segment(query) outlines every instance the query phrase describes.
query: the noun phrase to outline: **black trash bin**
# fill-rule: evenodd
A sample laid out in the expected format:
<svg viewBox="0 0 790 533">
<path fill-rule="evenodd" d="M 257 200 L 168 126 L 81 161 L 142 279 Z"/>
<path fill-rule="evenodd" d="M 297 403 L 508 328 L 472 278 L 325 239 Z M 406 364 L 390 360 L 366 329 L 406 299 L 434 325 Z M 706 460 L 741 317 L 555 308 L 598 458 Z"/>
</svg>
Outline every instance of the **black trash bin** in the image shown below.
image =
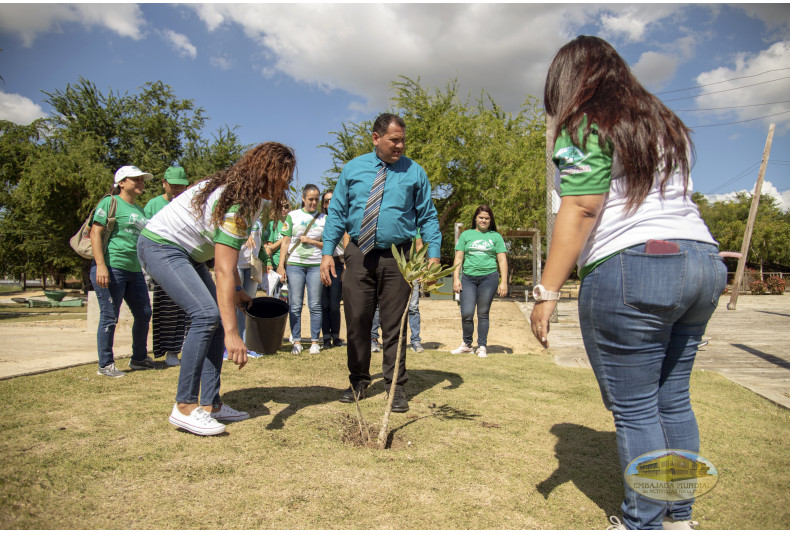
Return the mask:
<svg viewBox="0 0 790 533">
<path fill-rule="evenodd" d="M 251 302 L 245 313 L 245 332 L 247 348 L 256 352 L 266 354 L 274 354 L 281 348 L 289 311 L 289 304 L 279 299 L 270 297 L 256 297 Z"/>
</svg>

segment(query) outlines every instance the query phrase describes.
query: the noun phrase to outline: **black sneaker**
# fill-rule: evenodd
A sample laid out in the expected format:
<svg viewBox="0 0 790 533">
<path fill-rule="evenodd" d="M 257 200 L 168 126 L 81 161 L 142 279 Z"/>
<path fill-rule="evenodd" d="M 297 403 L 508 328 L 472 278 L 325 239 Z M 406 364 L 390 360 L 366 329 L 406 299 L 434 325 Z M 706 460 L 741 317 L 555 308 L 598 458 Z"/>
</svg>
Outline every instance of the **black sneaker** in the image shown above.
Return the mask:
<svg viewBox="0 0 790 533">
<path fill-rule="evenodd" d="M 392 407 L 392 412 L 401 413 L 407 412 L 409 410 L 409 406 L 405 396 L 405 391 L 403 386 L 396 386 L 395 391 L 393 396 Z"/>
<path fill-rule="evenodd" d="M 343 392 L 340 396 L 339 401 L 343 403 L 354 403 L 356 394 L 358 400 L 363 400 L 366 396 L 366 391 L 367 385 L 363 383 L 359 383 L 351 386 Z"/>
<path fill-rule="evenodd" d="M 332 344 L 337 347 L 341 347 L 346 345 L 346 344 L 342 339 L 338 338 L 334 338 L 332 341 Z"/>
<path fill-rule="evenodd" d="M 326 339 L 323 341 L 322 348 L 322 349 L 326 350 L 327 349 L 331 349 L 333 346 L 331 339 Z"/>
<path fill-rule="evenodd" d="M 133 370 L 141 370 L 152 369 L 156 368 L 156 364 L 150 356 L 148 356 L 144 359 L 139 361 L 138 360 L 130 359 L 129 364 L 129 368 Z"/>
</svg>

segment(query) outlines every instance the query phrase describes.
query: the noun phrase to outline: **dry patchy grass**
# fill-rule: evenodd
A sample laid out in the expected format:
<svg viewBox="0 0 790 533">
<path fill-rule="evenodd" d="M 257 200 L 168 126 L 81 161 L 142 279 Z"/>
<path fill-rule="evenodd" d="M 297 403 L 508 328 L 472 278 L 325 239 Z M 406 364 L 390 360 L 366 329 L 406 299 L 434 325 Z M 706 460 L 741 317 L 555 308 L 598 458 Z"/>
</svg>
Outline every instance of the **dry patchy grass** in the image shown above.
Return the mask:
<svg viewBox="0 0 790 533">
<path fill-rule="evenodd" d="M 128 529 L 601 529 L 608 515 L 618 515 L 622 493 L 612 419 L 602 404 L 591 370 L 559 368 L 544 354 L 496 354 L 486 359 L 434 351 L 408 356 L 410 412 L 391 417 L 393 447 L 383 451 L 347 443 L 349 423 L 356 424 L 356 406 L 336 402 L 346 385 L 345 348 L 335 348 L 315 356 L 280 354 L 251 361 L 243 371 L 227 364 L 223 373 L 223 401 L 252 415 L 250 420 L 230 425 L 225 436 L 202 438 L 177 430 L 166 422 L 175 392 L 178 368 L 133 372 L 120 380 L 98 377 L 92 365 L 0 382 L 6 409 L 0 425 L 0 522 L 7 528 Z M 790 415 L 784 410 L 711 372 L 694 373 L 693 397 L 701 428 L 703 453 L 721 471 L 718 487 L 698 500 L 694 513 L 704 528 L 788 529 Z M 379 373 L 360 409 L 373 427 L 380 422 L 386 395 Z"/>
</svg>

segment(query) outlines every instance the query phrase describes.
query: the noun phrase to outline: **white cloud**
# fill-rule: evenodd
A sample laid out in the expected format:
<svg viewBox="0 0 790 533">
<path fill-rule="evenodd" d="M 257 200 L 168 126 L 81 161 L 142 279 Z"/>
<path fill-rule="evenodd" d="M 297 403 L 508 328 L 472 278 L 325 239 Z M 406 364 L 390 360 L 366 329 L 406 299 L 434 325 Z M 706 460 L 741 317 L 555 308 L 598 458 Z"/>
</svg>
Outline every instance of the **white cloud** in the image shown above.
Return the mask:
<svg viewBox="0 0 790 533">
<path fill-rule="evenodd" d="M 211 57 L 209 61 L 211 66 L 218 68 L 222 70 L 229 70 L 233 65 L 234 61 L 224 54 Z"/>
<path fill-rule="evenodd" d="M 787 71 L 767 72 L 773 70 L 787 68 L 790 63 L 790 41 L 783 41 L 774 44 L 757 54 L 740 53 L 734 58 L 732 67 L 721 67 L 698 75 L 697 81 L 700 85 L 715 84 L 705 88 L 707 93 L 714 93 L 707 96 L 700 96 L 695 99 L 698 108 L 731 107 L 784 101 L 790 93 L 790 79 L 778 79 L 787 77 Z M 789 104 L 773 104 L 729 110 L 714 111 L 710 113 L 720 120 L 749 120 L 790 110 Z M 766 124 L 774 121 L 782 129 L 790 128 L 790 112 L 782 115 L 768 117 L 762 121 Z M 742 79 L 733 79 L 746 76 L 755 76 Z"/>
<path fill-rule="evenodd" d="M 771 182 L 766 180 L 761 187 L 761 194 L 770 196 L 777 200 L 777 205 L 782 211 L 786 211 L 790 210 L 790 190 L 783 191 L 779 191 Z M 710 202 L 727 202 L 735 199 L 736 194 L 741 193 L 745 193 L 752 196 L 756 186 L 752 186 L 749 190 L 736 191 L 724 194 L 705 195 Z"/>
<path fill-rule="evenodd" d="M 643 41 L 650 26 L 674 13 L 680 7 L 671 5 L 642 4 L 642 5 L 625 4 L 608 7 L 607 12 L 599 15 L 604 37 L 625 37 L 627 41 L 636 42 Z"/>
<path fill-rule="evenodd" d="M 41 107 L 28 98 L 17 94 L 10 94 L 0 91 L 0 119 L 9 121 L 19 125 L 29 125 L 33 120 L 48 116 L 43 111 Z"/>
<path fill-rule="evenodd" d="M 458 77 L 463 96 L 468 92 L 476 97 L 483 86 L 505 109 L 516 110 L 528 95 L 541 96 L 546 70 L 555 51 L 567 41 L 586 20 L 583 8 L 535 4 L 501 4 L 483 5 L 461 4 L 244 4 L 202 4 L 193 8 L 209 29 L 214 30 L 223 25 L 239 25 L 247 36 L 261 45 L 263 64 L 254 67 L 265 76 L 282 75 L 328 90 L 341 89 L 365 98 L 368 111 L 387 107 L 391 82 L 401 74 L 420 79 L 424 86 L 443 87 L 450 78 Z"/>
<path fill-rule="evenodd" d="M 121 36 L 137 40 L 141 38 L 145 24 L 140 8 L 134 4 L 0 4 L 0 31 L 17 35 L 26 47 L 31 46 L 39 34 L 62 31 L 62 25 L 70 23 L 79 23 L 88 28 L 95 26 L 104 27 Z"/>
<path fill-rule="evenodd" d="M 661 88 L 672 79 L 675 74 L 679 60 L 676 58 L 668 55 L 650 51 L 643 53 L 637 63 L 632 66 L 632 71 L 640 81 L 650 89 L 655 91 Z"/>
<path fill-rule="evenodd" d="M 772 40 L 779 39 L 785 40 L 790 38 L 790 6 L 786 3 L 760 4 L 743 4 L 738 6 L 750 17 L 758 19 L 764 23 L 768 29 L 774 34 L 768 37 Z"/>
<path fill-rule="evenodd" d="M 170 30 L 166 30 L 162 33 L 166 39 L 182 57 L 188 56 L 195 60 L 197 54 L 197 48 L 192 44 L 187 36 Z"/>
</svg>

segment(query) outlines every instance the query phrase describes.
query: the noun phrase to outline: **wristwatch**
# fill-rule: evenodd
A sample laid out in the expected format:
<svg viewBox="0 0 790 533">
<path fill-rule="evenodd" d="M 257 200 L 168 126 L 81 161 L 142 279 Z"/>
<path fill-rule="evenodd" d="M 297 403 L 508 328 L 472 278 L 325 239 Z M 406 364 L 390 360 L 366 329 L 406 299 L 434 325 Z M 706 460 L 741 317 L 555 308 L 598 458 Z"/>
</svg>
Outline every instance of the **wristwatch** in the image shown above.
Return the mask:
<svg viewBox="0 0 790 533">
<path fill-rule="evenodd" d="M 559 300 L 560 296 L 560 292 L 549 291 L 545 289 L 544 285 L 538 284 L 533 289 L 533 297 L 536 302 L 547 301 L 554 301 Z"/>
</svg>

